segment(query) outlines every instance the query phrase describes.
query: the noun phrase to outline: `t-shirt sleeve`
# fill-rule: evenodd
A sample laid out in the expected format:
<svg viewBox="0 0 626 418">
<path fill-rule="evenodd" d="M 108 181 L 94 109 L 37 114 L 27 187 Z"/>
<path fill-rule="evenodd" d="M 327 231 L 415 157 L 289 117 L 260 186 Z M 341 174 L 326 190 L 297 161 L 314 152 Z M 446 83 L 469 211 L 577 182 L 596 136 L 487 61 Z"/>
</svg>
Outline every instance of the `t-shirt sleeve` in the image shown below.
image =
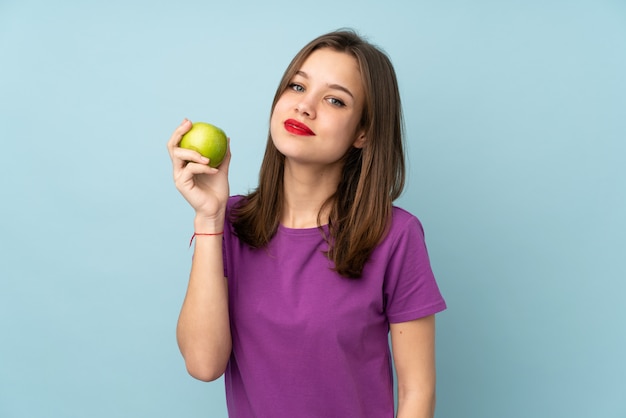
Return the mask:
<svg viewBox="0 0 626 418">
<path fill-rule="evenodd" d="M 417 319 L 437 313 L 446 309 L 446 304 L 441 294 L 432 270 L 425 242 L 422 226 L 418 219 L 412 215 L 407 219 L 403 219 L 402 225 L 398 225 L 390 250 L 390 257 L 386 272 L 384 288 L 385 307 L 387 318 L 390 323 L 404 322 Z"/>
</svg>

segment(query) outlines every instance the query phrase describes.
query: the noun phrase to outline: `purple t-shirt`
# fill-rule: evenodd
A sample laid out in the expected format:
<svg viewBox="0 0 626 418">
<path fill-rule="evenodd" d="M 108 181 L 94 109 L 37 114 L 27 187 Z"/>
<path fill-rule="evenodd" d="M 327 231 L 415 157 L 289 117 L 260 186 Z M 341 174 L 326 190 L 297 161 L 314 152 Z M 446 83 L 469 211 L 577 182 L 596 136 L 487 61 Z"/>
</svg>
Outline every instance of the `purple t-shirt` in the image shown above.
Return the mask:
<svg viewBox="0 0 626 418">
<path fill-rule="evenodd" d="M 388 336 L 389 324 L 412 320 L 443 311 L 446 306 L 434 278 L 429 262 L 421 225 L 417 218 L 404 210 L 394 207 L 390 232 L 372 254 L 360 279 L 343 278 L 331 270 L 332 264 L 322 253 L 328 247 L 318 228 L 292 229 L 281 226 L 267 247 L 255 250 L 240 241 L 234 234 L 231 225 L 226 228 L 224 239 L 224 270 L 228 278 L 232 347 L 232 353 L 225 375 L 227 405 L 230 418 L 316 418 L 357 417 L 394 418 L 393 379 Z M 229 200 L 229 208 L 240 198 L 234 197 Z"/>
</svg>

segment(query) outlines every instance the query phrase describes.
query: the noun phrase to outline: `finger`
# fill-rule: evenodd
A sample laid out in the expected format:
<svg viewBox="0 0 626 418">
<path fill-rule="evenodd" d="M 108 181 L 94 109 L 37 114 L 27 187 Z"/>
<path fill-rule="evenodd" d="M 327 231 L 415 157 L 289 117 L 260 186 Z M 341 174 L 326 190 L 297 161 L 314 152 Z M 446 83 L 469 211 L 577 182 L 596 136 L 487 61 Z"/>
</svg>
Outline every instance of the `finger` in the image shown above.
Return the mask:
<svg viewBox="0 0 626 418">
<path fill-rule="evenodd" d="M 193 162 L 189 162 L 185 167 L 184 171 L 188 174 L 192 175 L 209 174 L 216 174 L 219 170 L 210 166 L 206 164 L 201 164 Z"/>
<path fill-rule="evenodd" d="M 174 147 L 171 152 L 172 159 L 175 165 L 179 167 L 183 167 L 189 162 L 193 162 L 206 165 L 209 163 L 209 159 L 203 156 L 199 153 L 197 151 L 178 147 Z"/>
<path fill-rule="evenodd" d="M 194 181 L 193 177 L 205 174 L 210 175 L 217 173 L 218 171 L 217 169 L 212 167 L 205 164 L 189 163 L 180 171 L 178 176 L 174 178 L 175 182 L 179 184 L 186 184 L 187 182 Z"/>
<path fill-rule="evenodd" d="M 177 147 L 181 140 L 183 135 L 190 130 L 192 126 L 192 122 L 186 118 L 185 118 L 182 123 L 178 126 L 172 134 L 169 140 L 168 139 L 167 147 L 170 151 Z"/>
<path fill-rule="evenodd" d="M 174 177 L 175 184 L 180 188 L 184 185 L 190 182 L 194 182 L 194 177 L 198 175 L 204 175 L 202 174 L 210 175 L 214 174 L 218 172 L 218 170 L 209 166 L 204 164 L 200 164 L 191 162 L 182 169 L 175 172 Z"/>
</svg>

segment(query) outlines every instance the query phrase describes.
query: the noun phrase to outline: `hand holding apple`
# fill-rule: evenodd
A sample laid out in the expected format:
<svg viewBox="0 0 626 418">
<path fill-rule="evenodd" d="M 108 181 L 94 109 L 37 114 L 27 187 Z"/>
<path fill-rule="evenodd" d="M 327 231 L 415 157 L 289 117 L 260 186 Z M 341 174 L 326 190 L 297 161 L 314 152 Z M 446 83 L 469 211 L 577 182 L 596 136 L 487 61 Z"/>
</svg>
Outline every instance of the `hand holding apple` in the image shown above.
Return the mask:
<svg viewBox="0 0 626 418">
<path fill-rule="evenodd" d="M 167 144 L 168 151 L 172 161 L 173 175 L 176 187 L 196 212 L 196 217 L 204 222 L 214 222 L 216 228 L 223 225 L 226 205 L 228 200 L 229 192 L 228 172 L 230 157 L 228 140 L 223 132 L 209 124 L 193 123 L 186 118 L 173 132 Z M 211 230 L 210 225 L 206 224 L 196 231 Z M 209 146 L 207 150 L 204 139 L 208 136 Z M 215 143 L 222 146 L 215 147 L 213 141 L 217 137 Z M 219 163 L 220 169 L 213 168 Z M 187 141 L 187 148 L 183 148 Z M 187 135 L 195 131 L 195 134 Z M 187 139 L 183 139 L 186 135 Z"/>
<path fill-rule="evenodd" d="M 223 130 L 211 124 L 202 122 L 195 122 L 187 133 L 183 135 L 179 145 L 180 147 L 196 151 L 210 160 L 209 166 L 215 168 L 219 166 L 223 160 L 226 154 L 228 146 L 228 142 L 227 137 Z"/>
</svg>

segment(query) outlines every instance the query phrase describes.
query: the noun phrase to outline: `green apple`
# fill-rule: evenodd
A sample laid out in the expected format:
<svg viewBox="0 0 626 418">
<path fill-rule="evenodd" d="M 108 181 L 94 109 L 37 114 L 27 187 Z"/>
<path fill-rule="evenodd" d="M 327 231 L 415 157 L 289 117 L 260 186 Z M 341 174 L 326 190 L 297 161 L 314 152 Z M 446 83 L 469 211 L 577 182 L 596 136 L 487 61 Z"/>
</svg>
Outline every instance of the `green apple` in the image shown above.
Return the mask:
<svg viewBox="0 0 626 418">
<path fill-rule="evenodd" d="M 195 122 L 192 127 L 182 138 L 179 145 L 180 147 L 196 151 L 210 160 L 209 165 L 214 168 L 220 165 L 226 155 L 228 144 L 227 137 L 223 130 L 211 124 L 202 122 Z"/>
</svg>

